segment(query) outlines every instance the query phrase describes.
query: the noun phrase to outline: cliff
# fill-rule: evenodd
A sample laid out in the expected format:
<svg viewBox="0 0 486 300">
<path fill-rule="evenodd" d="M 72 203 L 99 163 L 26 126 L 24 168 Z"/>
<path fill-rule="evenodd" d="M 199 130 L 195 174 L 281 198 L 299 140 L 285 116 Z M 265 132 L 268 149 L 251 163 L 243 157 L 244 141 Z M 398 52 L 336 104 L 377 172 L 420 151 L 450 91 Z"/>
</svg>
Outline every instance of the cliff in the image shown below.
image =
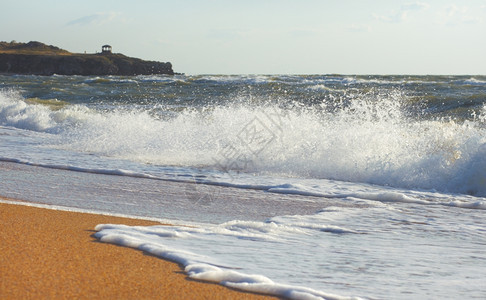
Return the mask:
<svg viewBox="0 0 486 300">
<path fill-rule="evenodd" d="M 105 53 L 89 54 L 80 54 L 72 53 L 54 46 L 50 46 L 39 42 L 19 43 L 13 43 L 0 42 L 0 73 L 9 74 L 50 75 L 56 74 L 61 75 L 140 75 L 161 74 L 174 75 L 171 63 L 167 62 L 146 61 L 136 58 L 128 57 L 122 54 Z"/>
</svg>

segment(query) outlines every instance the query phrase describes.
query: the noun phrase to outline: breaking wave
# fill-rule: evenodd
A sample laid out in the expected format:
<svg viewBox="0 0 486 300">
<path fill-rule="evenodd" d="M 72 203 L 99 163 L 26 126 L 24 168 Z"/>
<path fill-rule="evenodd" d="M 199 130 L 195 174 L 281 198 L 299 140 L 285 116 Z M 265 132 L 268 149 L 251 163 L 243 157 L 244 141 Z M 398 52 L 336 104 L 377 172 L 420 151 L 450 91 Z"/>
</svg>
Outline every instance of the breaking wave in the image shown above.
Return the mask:
<svg viewBox="0 0 486 300">
<path fill-rule="evenodd" d="M 50 147 L 124 159 L 153 165 L 190 167 L 228 171 L 296 177 L 333 179 L 345 181 L 369 183 L 404 188 L 416 188 L 486 196 L 486 132 L 484 121 L 485 109 L 472 120 L 430 120 L 411 113 L 406 107 L 408 97 L 399 91 L 389 93 L 369 92 L 344 101 L 324 100 L 316 105 L 306 106 L 297 103 L 281 105 L 277 102 L 251 99 L 229 99 L 227 104 L 175 110 L 169 107 L 128 107 L 99 110 L 82 105 L 61 105 L 52 107 L 52 101 L 47 105 L 27 101 L 16 92 L 3 90 L 0 94 L 0 125 L 51 134 Z"/>
</svg>

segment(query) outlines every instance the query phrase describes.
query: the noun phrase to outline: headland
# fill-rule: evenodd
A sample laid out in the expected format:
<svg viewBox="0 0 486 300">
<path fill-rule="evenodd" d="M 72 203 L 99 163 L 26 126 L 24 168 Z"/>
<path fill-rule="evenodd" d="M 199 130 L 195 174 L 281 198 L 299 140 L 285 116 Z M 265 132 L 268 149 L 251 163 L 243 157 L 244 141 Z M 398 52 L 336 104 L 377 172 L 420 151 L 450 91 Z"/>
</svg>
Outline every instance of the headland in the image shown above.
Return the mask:
<svg viewBox="0 0 486 300">
<path fill-rule="evenodd" d="M 0 42 L 0 74 L 44 75 L 85 75 L 83 76 L 96 75 L 100 76 L 107 75 L 118 75 L 123 76 L 159 74 L 174 75 L 171 62 L 146 61 L 141 59 L 126 56 L 119 53 L 112 53 L 110 45 L 105 45 L 100 53 L 87 54 L 73 53 L 51 45 L 47 45 L 40 42 L 32 41 L 27 43 L 7 42 Z"/>
</svg>

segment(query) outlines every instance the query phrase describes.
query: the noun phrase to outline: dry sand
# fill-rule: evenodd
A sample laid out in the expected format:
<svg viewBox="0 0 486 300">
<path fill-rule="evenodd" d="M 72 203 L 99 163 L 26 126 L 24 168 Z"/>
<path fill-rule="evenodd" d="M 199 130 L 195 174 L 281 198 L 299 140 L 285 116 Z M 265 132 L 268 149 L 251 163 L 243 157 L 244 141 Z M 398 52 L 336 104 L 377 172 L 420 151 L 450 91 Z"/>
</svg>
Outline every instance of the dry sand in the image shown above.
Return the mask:
<svg viewBox="0 0 486 300">
<path fill-rule="evenodd" d="M 136 250 L 98 242 L 92 235 L 95 225 L 105 223 L 135 225 L 153 225 L 159 223 L 154 222 L 91 214 L 60 211 L 25 206 L 0 203 L 0 299 L 276 299 L 269 297 L 235 291 L 216 284 L 203 283 L 189 279 L 177 264 L 157 258 Z"/>
</svg>

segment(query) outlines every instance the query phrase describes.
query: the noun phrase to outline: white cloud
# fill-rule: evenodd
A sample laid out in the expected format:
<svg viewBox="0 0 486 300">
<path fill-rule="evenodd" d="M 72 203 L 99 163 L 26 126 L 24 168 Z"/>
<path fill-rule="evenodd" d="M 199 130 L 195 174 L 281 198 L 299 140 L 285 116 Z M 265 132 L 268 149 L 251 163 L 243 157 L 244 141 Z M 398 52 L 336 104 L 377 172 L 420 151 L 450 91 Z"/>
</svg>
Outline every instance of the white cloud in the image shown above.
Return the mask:
<svg viewBox="0 0 486 300">
<path fill-rule="evenodd" d="M 466 6 L 458 6 L 454 4 L 450 4 L 452 5 L 445 6 L 442 10 L 437 13 L 438 19 L 437 23 L 444 25 L 455 26 L 461 24 L 478 24 L 483 22 L 482 18 L 474 15 L 470 8 Z"/>
<path fill-rule="evenodd" d="M 69 26 L 76 25 L 82 26 L 93 25 L 93 24 L 98 25 L 103 24 L 109 22 L 113 20 L 118 16 L 120 15 L 120 13 L 114 12 L 109 12 L 107 13 L 98 13 L 91 15 L 86 16 L 70 21 L 65 25 Z"/>
<path fill-rule="evenodd" d="M 408 20 L 411 14 L 423 11 L 429 8 L 431 6 L 427 3 L 423 2 L 413 2 L 407 3 L 402 5 L 399 10 L 392 10 L 387 14 L 383 15 L 373 14 L 374 18 L 381 21 L 389 23 L 398 23 L 403 22 Z"/>
</svg>

